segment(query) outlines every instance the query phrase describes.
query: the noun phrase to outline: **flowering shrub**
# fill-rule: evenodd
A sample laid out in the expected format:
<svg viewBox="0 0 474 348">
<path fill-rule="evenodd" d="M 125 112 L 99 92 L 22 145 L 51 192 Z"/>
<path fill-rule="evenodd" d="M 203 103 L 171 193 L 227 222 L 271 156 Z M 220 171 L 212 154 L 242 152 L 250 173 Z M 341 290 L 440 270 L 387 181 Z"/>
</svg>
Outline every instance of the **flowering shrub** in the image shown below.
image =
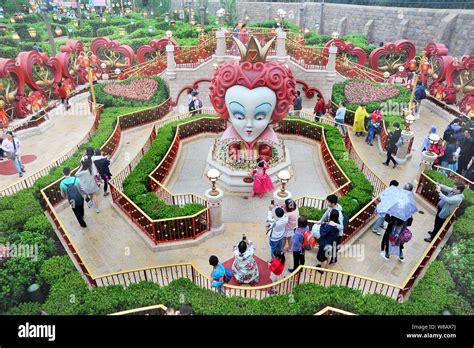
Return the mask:
<svg viewBox="0 0 474 348">
<path fill-rule="evenodd" d="M 151 99 L 155 93 L 157 89 L 158 85 L 157 81 L 153 80 L 149 78 L 143 78 L 134 80 L 130 83 L 120 84 L 115 83 L 109 84 L 104 88 L 104 92 L 114 96 L 139 101 L 147 101 Z"/>
<path fill-rule="evenodd" d="M 345 87 L 344 92 L 346 98 L 349 103 L 360 104 L 367 104 L 371 102 L 377 102 L 384 101 L 399 95 L 400 91 L 392 86 L 373 85 L 373 84 L 367 82 L 357 81 L 348 83 Z"/>
</svg>

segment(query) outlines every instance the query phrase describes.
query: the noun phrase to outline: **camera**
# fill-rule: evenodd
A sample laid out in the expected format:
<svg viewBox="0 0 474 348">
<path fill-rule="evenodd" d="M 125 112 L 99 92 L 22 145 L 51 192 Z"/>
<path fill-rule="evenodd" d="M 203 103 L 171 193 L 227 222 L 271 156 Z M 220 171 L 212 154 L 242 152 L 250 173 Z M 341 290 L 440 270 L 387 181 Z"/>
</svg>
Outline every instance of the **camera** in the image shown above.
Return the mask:
<svg viewBox="0 0 474 348">
<path fill-rule="evenodd" d="M 272 198 L 271 203 L 272 206 L 273 204 L 274 206 L 275 202 Z"/>
<path fill-rule="evenodd" d="M 245 241 L 246 241 L 247 237 L 246 239 L 246 234 L 242 234 L 242 240 Z"/>
</svg>

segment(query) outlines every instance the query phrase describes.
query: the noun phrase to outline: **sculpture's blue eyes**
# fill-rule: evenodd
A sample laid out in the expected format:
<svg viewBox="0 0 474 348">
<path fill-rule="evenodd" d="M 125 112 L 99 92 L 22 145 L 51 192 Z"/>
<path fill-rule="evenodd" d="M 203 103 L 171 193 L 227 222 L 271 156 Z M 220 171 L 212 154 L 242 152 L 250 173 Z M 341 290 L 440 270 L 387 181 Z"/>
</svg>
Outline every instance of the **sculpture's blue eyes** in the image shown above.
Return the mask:
<svg viewBox="0 0 474 348">
<path fill-rule="evenodd" d="M 254 117 L 256 120 L 260 121 L 265 119 L 267 115 L 266 114 L 265 112 L 261 112 L 257 113 Z"/>
<path fill-rule="evenodd" d="M 245 115 L 240 112 L 237 111 L 233 113 L 233 117 L 238 120 L 243 120 L 245 119 Z"/>
</svg>

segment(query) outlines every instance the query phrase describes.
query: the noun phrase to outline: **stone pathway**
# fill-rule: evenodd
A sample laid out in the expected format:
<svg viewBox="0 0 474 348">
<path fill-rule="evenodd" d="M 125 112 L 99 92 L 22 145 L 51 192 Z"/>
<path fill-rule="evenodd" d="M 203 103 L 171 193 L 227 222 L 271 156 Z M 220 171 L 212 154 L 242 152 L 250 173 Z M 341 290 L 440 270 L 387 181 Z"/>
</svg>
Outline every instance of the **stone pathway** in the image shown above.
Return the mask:
<svg viewBox="0 0 474 348">
<path fill-rule="evenodd" d="M 94 121 L 94 117 L 89 110 L 89 106 L 87 100 L 90 93 L 84 93 L 72 99 L 70 110 L 65 111 L 63 106 L 61 105 L 51 112 L 54 116 L 54 124 L 42 133 L 30 136 L 22 139 L 21 132 L 19 137 L 22 143 L 22 154 L 25 155 L 29 154 L 37 156 L 36 160 L 25 165 L 27 173 L 21 180 L 16 173 L 13 175 L 0 175 L 0 190 L 5 188 L 18 182 L 47 166 L 68 152 L 78 144 L 87 134 L 90 130 Z"/>
<path fill-rule="evenodd" d="M 153 252 L 145 244 L 138 232 L 111 205 L 111 197 L 101 199 L 101 214 L 96 214 L 94 210 L 87 210 L 85 218 L 89 226 L 87 229 L 80 229 L 70 208 L 59 209 L 59 216 L 83 258 L 95 276 L 103 275 L 108 273 L 174 263 L 193 262 L 203 274 L 209 274 L 208 255 L 216 254 L 222 262 L 232 257 L 232 248 L 240 239 L 242 233 L 246 233 L 249 239 L 254 241 L 256 248 L 256 255 L 265 260 L 268 259 L 269 249 L 264 227 L 267 206 L 270 196 L 261 200 L 248 198 L 244 195 L 229 195 L 224 196 L 223 213 L 226 228 L 224 233 L 206 240 L 199 245 L 178 250 L 170 250 Z M 332 268 L 396 284 L 401 285 L 425 251 L 428 244 L 423 241 L 427 230 L 432 226 L 434 215 L 419 203 L 419 208 L 425 214 L 416 214 L 412 228 L 413 240 L 405 246 L 405 263 L 400 263 L 394 255 L 388 262 L 379 255 L 381 237 L 369 232 L 361 234 L 352 244 L 351 255 L 339 256 L 339 262 Z M 314 196 L 324 196 L 334 189 L 324 180 L 318 181 L 314 179 L 326 177 L 321 168 L 320 150 L 305 143 L 289 140 L 285 142 L 289 148 L 295 171 L 295 178 L 287 187 L 297 196 L 304 194 Z M 172 177 L 168 185 L 173 193 L 192 192 L 201 195 L 210 185 L 204 177 L 205 161 L 209 147 L 213 142 L 213 136 L 188 143 L 184 146 Z M 382 165 L 383 156 L 378 153 L 375 147 L 368 147 L 361 138 L 353 138 L 354 144 L 361 157 L 378 176 L 387 183 L 394 177 L 402 184 L 413 180 L 418 172 L 419 152 L 415 151 L 412 159 L 404 166 L 394 169 Z M 112 172 L 117 172 L 126 166 L 143 145 L 151 130 L 151 124 L 131 130 L 123 133 L 123 143 L 112 165 Z M 425 132 L 434 123 L 441 133 L 447 123 L 435 115 L 428 114 L 427 110 L 422 110 L 422 117 L 412 127 L 416 135 L 413 150 L 419 149 Z M 315 251 L 307 252 L 306 265 L 316 265 Z M 292 266 L 292 255 L 287 253 L 287 268 Z"/>
</svg>

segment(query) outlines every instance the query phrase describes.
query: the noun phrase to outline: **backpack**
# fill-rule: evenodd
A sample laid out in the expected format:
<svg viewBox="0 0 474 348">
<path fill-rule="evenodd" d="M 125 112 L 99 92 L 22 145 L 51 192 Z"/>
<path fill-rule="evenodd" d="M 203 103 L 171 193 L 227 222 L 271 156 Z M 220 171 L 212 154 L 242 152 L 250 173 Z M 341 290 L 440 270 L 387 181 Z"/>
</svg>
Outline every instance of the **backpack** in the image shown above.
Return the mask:
<svg viewBox="0 0 474 348">
<path fill-rule="evenodd" d="M 399 241 L 402 243 L 406 243 L 409 242 L 412 238 L 412 232 L 407 228 L 406 228 L 400 233 L 399 237 Z"/>
<path fill-rule="evenodd" d="M 193 100 L 189 103 L 188 108 L 189 111 L 194 111 L 195 109 L 194 100 Z"/>
<path fill-rule="evenodd" d="M 303 249 L 306 250 L 312 250 L 316 245 L 317 244 L 316 239 L 311 230 L 308 229 L 304 234 Z"/>
<path fill-rule="evenodd" d="M 400 147 L 402 146 L 404 142 L 402 136 L 400 136 L 395 145 L 398 149 Z"/>
<path fill-rule="evenodd" d="M 77 206 L 83 205 L 84 201 L 84 199 L 82 195 L 79 191 L 76 185 L 75 185 L 77 178 L 74 178 L 74 182 L 70 186 L 66 185 L 66 192 L 67 198 L 72 208 L 76 207 Z"/>
</svg>

